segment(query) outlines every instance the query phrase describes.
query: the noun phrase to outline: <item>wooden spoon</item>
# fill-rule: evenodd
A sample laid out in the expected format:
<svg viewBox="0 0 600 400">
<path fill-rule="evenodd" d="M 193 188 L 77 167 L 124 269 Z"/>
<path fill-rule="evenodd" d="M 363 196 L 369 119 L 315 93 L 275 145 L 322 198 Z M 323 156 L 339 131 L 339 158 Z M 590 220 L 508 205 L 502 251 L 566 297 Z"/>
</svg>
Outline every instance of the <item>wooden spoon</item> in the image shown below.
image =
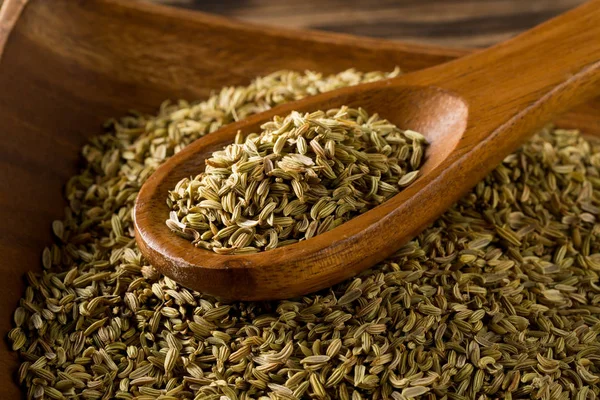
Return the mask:
<svg viewBox="0 0 600 400">
<path fill-rule="evenodd" d="M 596 0 L 585 4 L 505 43 L 449 63 L 388 80 L 341 89 L 287 104 L 227 126 L 194 142 L 161 166 L 146 182 L 139 193 L 134 212 L 137 241 L 144 255 L 164 274 L 192 289 L 231 299 L 258 300 L 293 297 L 327 287 L 352 276 L 389 256 L 439 216 L 542 125 L 558 114 L 600 93 L 600 1 Z M 277 115 L 285 115 L 293 110 L 302 111 L 326 110 L 343 105 L 366 108 L 371 113 L 376 112 L 402 128 L 415 130 L 425 134 L 430 144 L 420 177 L 413 184 L 385 203 L 328 232 L 290 246 L 250 255 L 221 255 L 193 247 L 190 242 L 173 234 L 165 224 L 169 211 L 166 202 L 168 192 L 180 179 L 198 174 L 211 153 L 232 142 L 238 130 L 247 133 L 259 131 L 261 124 Z"/>
</svg>

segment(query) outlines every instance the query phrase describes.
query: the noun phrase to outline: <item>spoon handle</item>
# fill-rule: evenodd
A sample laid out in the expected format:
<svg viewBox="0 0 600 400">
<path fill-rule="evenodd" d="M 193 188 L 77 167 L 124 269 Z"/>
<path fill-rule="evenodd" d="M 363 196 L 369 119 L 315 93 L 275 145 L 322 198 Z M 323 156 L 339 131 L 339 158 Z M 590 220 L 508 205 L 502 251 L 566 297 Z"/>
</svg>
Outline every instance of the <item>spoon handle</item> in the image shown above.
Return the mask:
<svg viewBox="0 0 600 400">
<path fill-rule="evenodd" d="M 425 85 L 433 85 L 455 92 L 469 103 L 469 122 L 463 139 L 478 143 L 495 136 L 512 152 L 524 139 L 517 137 L 531 132 L 558 115 L 600 93 L 600 0 L 592 0 L 513 39 L 488 49 L 429 70 L 424 74 L 417 73 L 413 76 Z M 508 154 L 504 150 L 497 153 Z M 422 75 L 423 79 L 418 79 L 418 75 Z"/>
</svg>

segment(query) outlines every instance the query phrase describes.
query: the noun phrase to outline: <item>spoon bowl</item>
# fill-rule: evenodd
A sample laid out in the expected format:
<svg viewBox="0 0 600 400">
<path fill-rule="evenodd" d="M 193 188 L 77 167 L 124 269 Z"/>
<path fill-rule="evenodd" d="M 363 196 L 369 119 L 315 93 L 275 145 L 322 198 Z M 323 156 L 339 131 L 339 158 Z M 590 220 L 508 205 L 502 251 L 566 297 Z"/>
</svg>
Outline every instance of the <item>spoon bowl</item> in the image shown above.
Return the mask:
<svg viewBox="0 0 600 400">
<path fill-rule="evenodd" d="M 541 126 L 555 116 L 600 92 L 600 1 L 595 0 L 498 46 L 449 63 L 387 80 L 340 89 L 287 104 L 227 126 L 194 142 L 161 166 L 146 182 L 139 193 L 134 212 L 137 241 L 144 255 L 163 273 L 190 288 L 230 299 L 259 300 L 293 297 L 330 286 L 359 272 L 386 258 L 417 234 L 449 207 Z M 259 131 L 261 124 L 278 115 L 286 115 L 293 110 L 305 112 L 335 108 L 343 105 L 365 108 L 370 113 L 378 113 L 402 129 L 411 129 L 423 133 L 430 143 L 420 175 L 414 183 L 388 201 L 330 231 L 292 245 L 260 253 L 245 255 L 219 255 L 210 251 L 196 248 L 170 231 L 165 224 L 169 211 L 165 201 L 169 192 L 180 179 L 200 173 L 209 154 L 233 142 L 238 130 L 246 134 Z"/>
<path fill-rule="evenodd" d="M 457 96 L 447 91 L 432 87 L 398 86 L 395 81 L 390 80 L 364 85 L 360 92 L 345 87 L 334 97 L 326 95 L 280 106 L 219 130 L 194 142 L 168 161 L 151 176 L 140 192 L 135 212 L 138 240 L 145 254 L 157 268 L 169 273 L 172 278 L 193 288 L 229 298 L 252 299 L 269 299 L 284 296 L 289 297 L 324 288 L 351 276 L 373 263 L 371 259 L 366 258 L 352 264 L 345 263 L 346 268 L 337 268 L 337 263 L 320 261 L 338 258 L 342 264 L 345 260 L 343 256 L 349 249 L 363 253 L 369 248 L 378 248 L 377 259 L 382 252 L 389 256 L 397 247 L 389 244 L 386 237 L 364 235 L 365 226 L 374 227 L 381 224 L 396 223 L 387 221 L 386 215 L 391 216 L 409 201 L 415 190 L 405 190 L 378 207 L 376 213 L 366 213 L 347 222 L 341 227 L 292 245 L 250 255 L 220 255 L 207 250 L 194 248 L 189 241 L 172 233 L 165 223 L 170 211 L 166 203 L 167 194 L 181 179 L 198 174 L 203 170 L 205 161 L 214 152 L 233 142 L 239 128 L 245 133 L 257 132 L 262 124 L 276 115 L 284 115 L 294 110 L 304 112 L 330 109 L 344 105 L 378 110 L 380 115 L 398 126 L 422 133 L 430 144 L 419 180 L 423 181 L 436 174 L 436 169 L 446 160 L 458 143 L 466 127 L 468 111 L 466 104 Z M 256 286 L 263 288 L 258 298 L 253 295 Z M 283 274 L 290 287 L 280 285 Z M 295 283 L 299 278 L 304 280 L 300 288 Z M 177 256 L 165 258 L 162 254 L 172 254 Z M 266 292 L 273 282 L 274 291 Z M 426 111 L 431 109 L 438 110 L 436 114 Z"/>
</svg>

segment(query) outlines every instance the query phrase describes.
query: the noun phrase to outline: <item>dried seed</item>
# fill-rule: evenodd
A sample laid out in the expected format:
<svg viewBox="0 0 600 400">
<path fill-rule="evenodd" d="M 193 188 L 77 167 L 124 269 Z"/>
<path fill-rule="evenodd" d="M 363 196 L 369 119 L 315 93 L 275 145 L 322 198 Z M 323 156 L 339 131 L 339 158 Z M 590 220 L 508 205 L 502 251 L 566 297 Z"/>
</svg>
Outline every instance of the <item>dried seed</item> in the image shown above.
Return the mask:
<svg viewBox="0 0 600 400">
<path fill-rule="evenodd" d="M 176 282 L 155 272 L 144 261 L 132 237 L 131 209 L 140 186 L 161 163 L 192 141 L 228 123 L 287 101 L 333 88 L 382 78 L 389 75 L 351 71 L 327 78 L 315 73 L 300 74 L 288 71 L 261 78 L 248 87 L 224 89 L 203 103 L 164 103 L 156 117 L 137 114 L 109 122 L 106 134 L 93 139 L 83 150 L 84 170 L 66 184 L 69 207 L 62 222 L 52 224 L 56 242 L 42 253 L 43 272 L 30 272 L 8 339 L 23 361 L 15 376 L 31 398 L 191 399 L 280 398 L 435 398 L 596 398 L 600 393 L 600 285 L 600 248 L 596 223 L 600 183 L 600 144 L 575 131 L 547 128 L 503 162 L 458 203 L 386 261 L 352 279 L 321 292 L 296 299 L 264 303 L 226 302 L 180 287 Z M 279 167 L 280 159 L 263 157 L 270 143 L 258 143 L 257 134 L 238 137 L 230 158 L 213 158 L 214 173 L 228 175 L 232 165 L 240 161 L 248 172 L 220 185 L 217 178 L 201 189 L 196 178 L 183 182 L 170 194 L 187 209 L 185 219 L 175 214 L 170 224 L 200 247 L 227 241 L 240 228 L 248 229 L 237 234 L 254 235 L 252 246 L 275 248 L 299 232 L 309 236 L 336 225 L 331 218 L 346 218 L 394 193 L 394 186 L 421 154 L 421 137 L 408 131 L 400 135 L 393 126 L 361 109 L 342 108 L 290 120 L 288 125 L 272 120 L 265 129 L 282 133 L 293 128 L 302 133 L 297 140 L 286 140 L 282 151 L 295 144 L 298 154 L 314 159 L 290 157 Z M 314 180 L 313 165 L 323 169 L 326 180 L 336 174 L 339 185 L 332 193 Z M 368 155 L 344 145 L 343 130 L 369 143 Z M 335 202 L 336 210 L 323 219 L 311 221 L 306 215 L 322 197 L 329 197 L 314 215 L 323 218 Z M 223 229 L 229 213 L 242 225 Z M 260 211 L 273 202 L 278 205 L 259 222 Z M 375 135 L 360 128 L 366 124 L 385 134 Z M 341 120 L 356 121 L 351 127 L 335 128 Z M 235 207 L 247 197 L 256 207 Z M 200 198 L 220 203 L 198 207 Z M 208 232 L 197 239 L 189 229 Z M 338 162 L 350 167 L 340 172 Z M 306 182 L 297 170 L 306 170 Z"/>
</svg>

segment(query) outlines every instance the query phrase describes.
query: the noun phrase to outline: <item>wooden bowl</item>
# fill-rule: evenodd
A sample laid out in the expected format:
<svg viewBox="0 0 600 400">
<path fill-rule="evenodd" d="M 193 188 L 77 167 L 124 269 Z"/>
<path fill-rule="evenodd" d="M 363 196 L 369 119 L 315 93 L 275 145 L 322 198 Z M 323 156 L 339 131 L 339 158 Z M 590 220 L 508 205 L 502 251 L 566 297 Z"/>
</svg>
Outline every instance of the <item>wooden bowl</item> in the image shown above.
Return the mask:
<svg viewBox="0 0 600 400">
<path fill-rule="evenodd" d="M 309 69 L 330 73 L 353 67 L 362 70 L 391 70 L 397 65 L 407 71 L 435 65 L 467 53 L 467 51 L 413 45 L 328 33 L 273 29 L 243 24 L 204 14 L 125 0 L 5 0 L 0 15 L 0 194 L 0 268 L 4 281 L 0 297 L 0 330 L 4 336 L 12 326 L 12 314 L 24 290 L 23 273 L 40 268 L 42 248 L 51 243 L 50 230 L 51 220 L 62 218 L 65 204 L 61 191 L 68 178 L 76 172 L 80 149 L 89 137 L 100 133 L 103 121 L 109 117 L 122 115 L 130 109 L 152 112 L 166 98 L 204 99 L 211 91 L 226 85 L 246 84 L 254 77 L 285 68 L 299 70 Z M 18 398 L 22 393 L 14 382 L 14 374 L 19 363 L 17 356 L 2 340 L 0 354 L 0 399 Z M 558 122 L 564 127 L 579 127 L 591 134 L 600 135 L 600 119 L 596 115 L 600 100 L 573 111 Z"/>
</svg>

